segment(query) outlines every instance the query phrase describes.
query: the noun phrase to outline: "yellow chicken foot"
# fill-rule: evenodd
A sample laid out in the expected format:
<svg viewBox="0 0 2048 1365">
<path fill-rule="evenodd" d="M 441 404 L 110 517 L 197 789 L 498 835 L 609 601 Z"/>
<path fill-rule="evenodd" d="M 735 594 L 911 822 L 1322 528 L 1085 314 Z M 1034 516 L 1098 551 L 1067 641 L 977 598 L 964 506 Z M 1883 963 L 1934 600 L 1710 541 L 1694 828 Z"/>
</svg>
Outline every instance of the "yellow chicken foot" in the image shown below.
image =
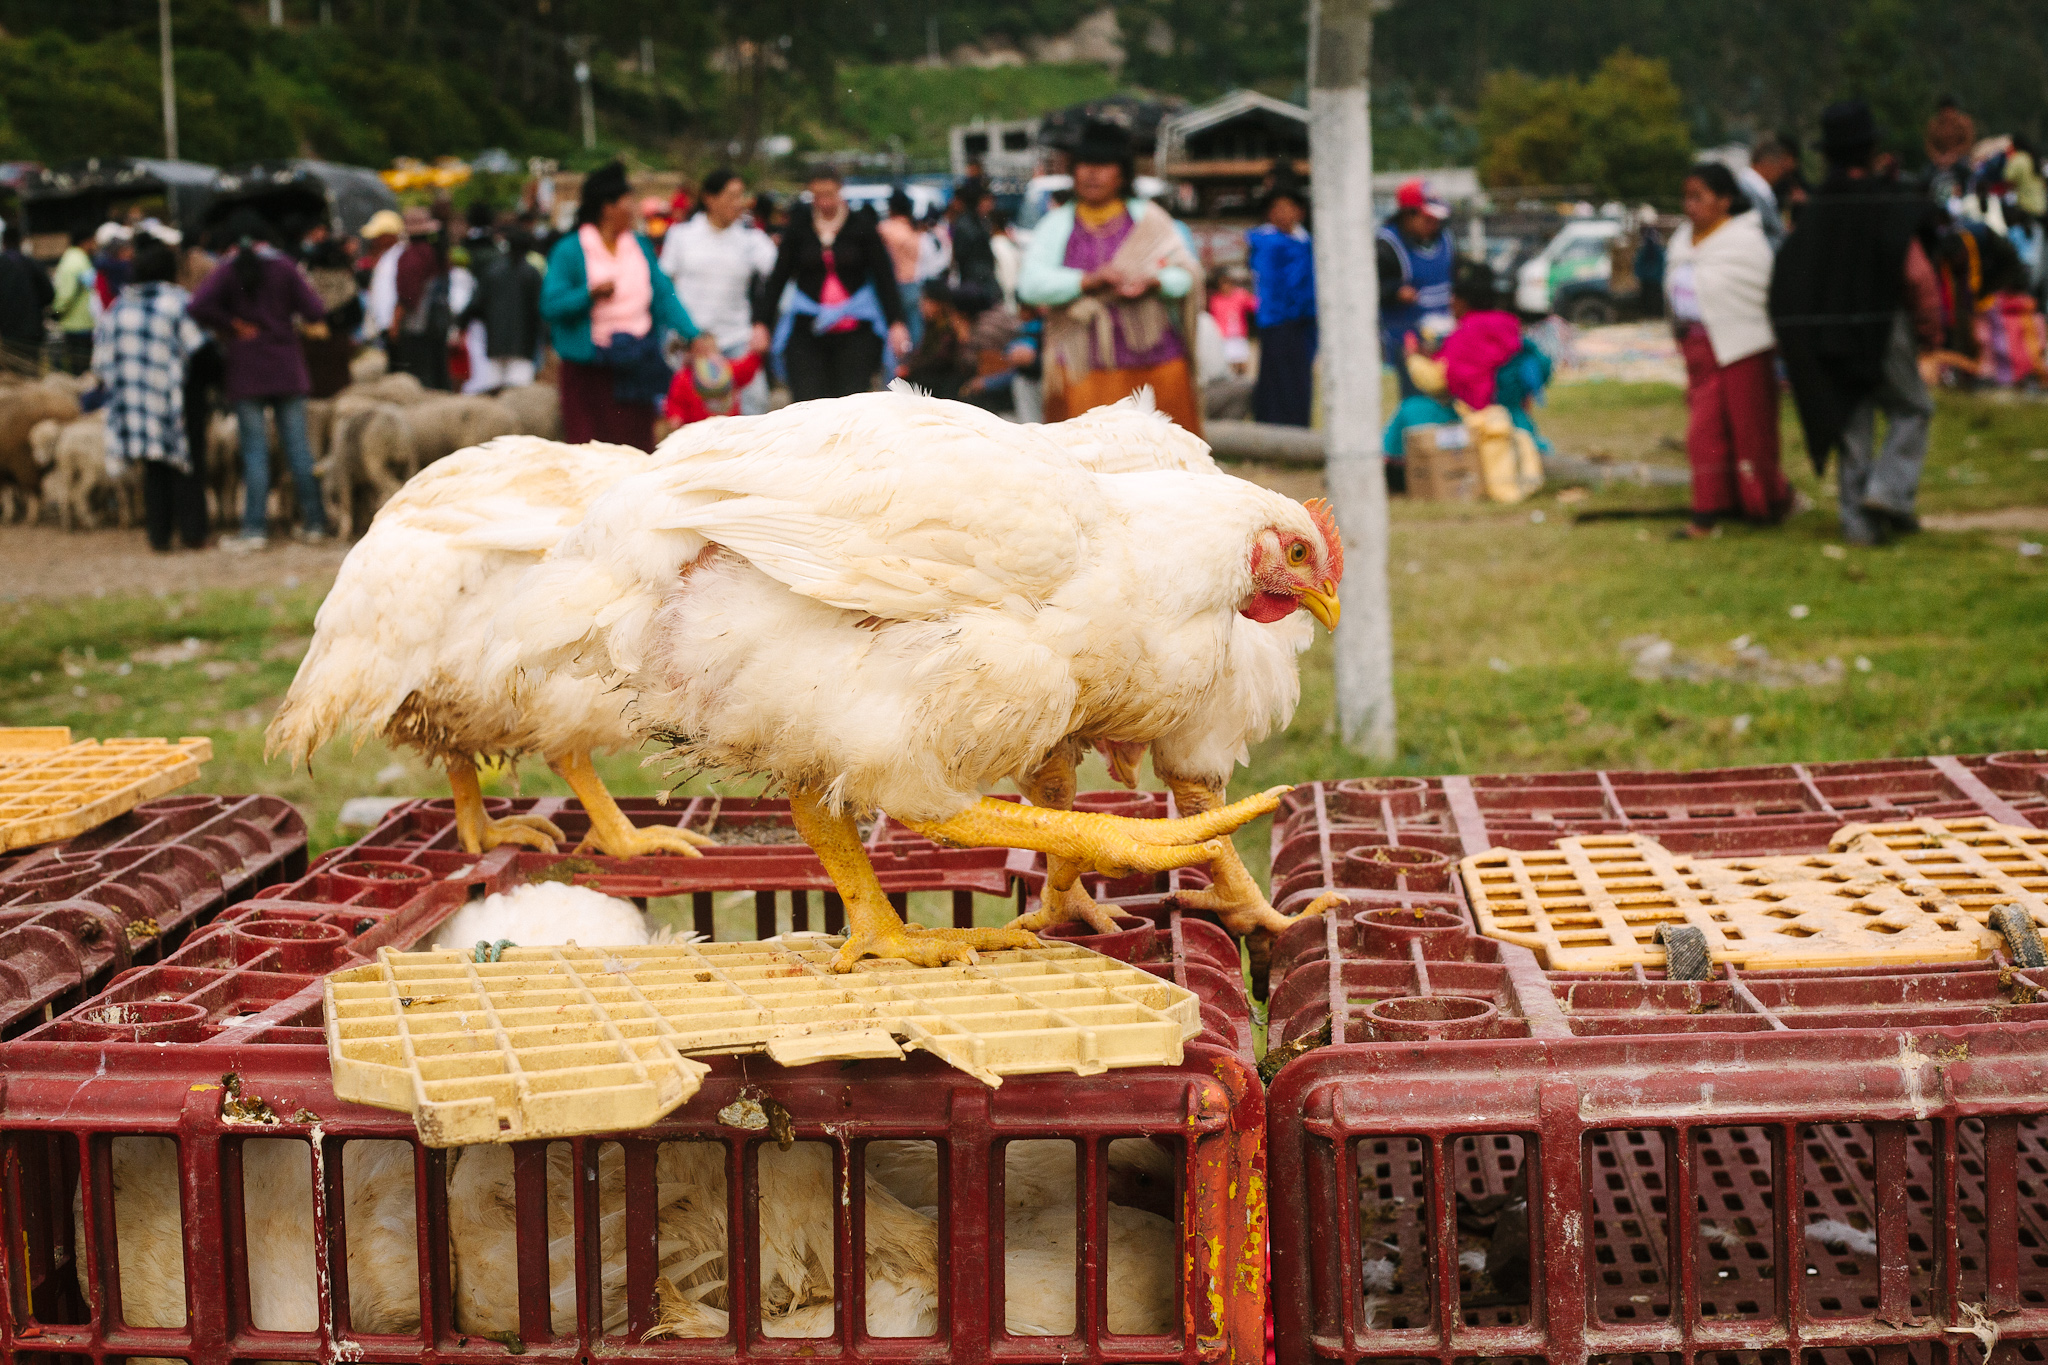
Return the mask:
<svg viewBox="0 0 2048 1365">
<path fill-rule="evenodd" d="M 1081 864 L 1063 857 L 1047 855 L 1047 882 L 1041 894 L 1039 908 L 1014 920 L 1010 927 L 1034 932 L 1076 920 L 1084 921 L 1098 933 L 1117 932 L 1113 913 L 1096 902 L 1079 883 Z M 1074 745 L 1063 742 L 1037 768 L 1017 778 L 1018 788 L 1035 807 L 1058 810 L 1071 810 L 1076 792 L 1076 754 Z"/>
<path fill-rule="evenodd" d="M 538 815 L 514 815 L 495 820 L 488 816 L 474 763 L 466 758 L 448 758 L 446 766 L 455 808 L 458 839 L 466 852 L 477 855 L 503 844 L 517 844 L 547 853 L 555 853 L 564 833 L 552 822 Z"/>
<path fill-rule="evenodd" d="M 910 828 L 936 842 L 955 847 L 1016 847 L 1071 860 L 1104 876 L 1118 878 L 1214 861 L 1228 846 L 1227 835 L 1240 826 L 1277 808 L 1279 796 L 1290 789 L 1282 786 L 1217 809 L 1177 819 L 1138 819 L 1036 807 L 985 798 L 943 821 L 904 821 Z"/>
<path fill-rule="evenodd" d="M 1185 908 L 1211 910 L 1228 931 L 1242 938 L 1258 932 L 1274 934 L 1300 919 L 1318 915 L 1344 898 L 1333 894 L 1320 897 L 1294 917 L 1284 916 L 1274 909 L 1249 872 L 1232 844 L 1223 840 L 1221 852 L 1210 865 L 1212 884 L 1208 890 L 1180 891 L 1175 896 Z M 1174 796 L 1177 809 L 1185 814 L 1196 814 L 1222 808 L 1224 787 L 1201 780 L 1164 779 Z"/>
<path fill-rule="evenodd" d="M 666 826 L 636 827 L 628 820 L 595 771 L 587 753 L 577 752 L 548 760 L 551 768 L 571 787 L 591 820 L 590 833 L 577 848 L 578 853 L 593 847 L 608 856 L 622 858 L 654 855 L 701 856 L 699 848 L 716 846 L 715 840 L 694 832 Z"/>
<path fill-rule="evenodd" d="M 816 853 L 843 899 L 847 916 L 847 939 L 833 963 L 833 971 L 846 972 L 865 957 L 900 958 L 920 966 L 938 966 L 951 961 L 976 962 L 976 950 L 1039 947 L 1034 935 L 1013 929 L 937 929 L 905 924 L 888 901 L 865 850 L 851 810 L 832 811 L 816 790 L 798 789 L 791 792 L 791 813 L 798 833 Z"/>
</svg>

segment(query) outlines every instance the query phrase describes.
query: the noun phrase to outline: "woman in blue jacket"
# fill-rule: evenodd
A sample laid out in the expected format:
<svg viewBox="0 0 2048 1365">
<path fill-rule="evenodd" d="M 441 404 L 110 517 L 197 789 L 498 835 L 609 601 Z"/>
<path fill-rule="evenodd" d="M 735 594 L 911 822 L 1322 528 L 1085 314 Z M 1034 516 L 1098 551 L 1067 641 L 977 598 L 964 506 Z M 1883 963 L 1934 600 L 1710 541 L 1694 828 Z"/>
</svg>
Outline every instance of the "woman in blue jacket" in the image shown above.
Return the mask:
<svg viewBox="0 0 2048 1365">
<path fill-rule="evenodd" d="M 613 161 L 584 181 L 575 232 L 562 238 L 551 251 L 541 296 L 541 310 L 560 361 L 559 383 L 564 439 L 572 444 L 600 441 L 651 451 L 654 446 L 654 421 L 671 376 L 661 350 L 663 328 L 692 340 L 699 332 L 658 263 L 653 244 L 633 230 L 634 210 L 625 168 Z"/>
<path fill-rule="evenodd" d="M 1313 367 L 1319 340 L 1312 240 L 1305 226 L 1305 189 L 1290 175 L 1276 175 L 1266 203 L 1267 222 L 1247 235 L 1248 261 L 1256 280 L 1260 350 L 1259 370 L 1252 400 L 1254 417 L 1258 422 L 1309 427 L 1313 400 Z"/>
</svg>

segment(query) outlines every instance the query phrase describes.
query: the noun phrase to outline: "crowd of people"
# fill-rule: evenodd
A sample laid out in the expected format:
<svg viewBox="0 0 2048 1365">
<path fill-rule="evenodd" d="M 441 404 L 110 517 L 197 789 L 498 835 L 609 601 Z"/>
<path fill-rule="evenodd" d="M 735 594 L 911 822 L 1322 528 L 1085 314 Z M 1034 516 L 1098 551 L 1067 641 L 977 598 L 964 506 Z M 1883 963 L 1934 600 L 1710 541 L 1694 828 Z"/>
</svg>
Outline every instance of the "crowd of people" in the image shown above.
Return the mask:
<svg viewBox="0 0 2048 1365">
<path fill-rule="evenodd" d="M 1684 221 L 1669 244 L 1662 288 L 1688 374 L 1692 519 L 1681 535 L 1704 538 L 1730 517 L 1768 526 L 1782 520 L 1796 500 L 1780 466 L 1780 386 L 1789 387 L 1816 474 L 1835 458 L 1841 532 L 1849 544 L 1879 544 L 1919 529 L 1915 506 L 1934 409 L 1929 391 L 1942 383 L 2048 381 L 2042 322 L 2044 212 L 2048 205 L 2035 151 L 2022 137 L 1978 142 L 1968 116 L 1946 99 L 1926 124 L 1927 168 L 1907 174 L 1881 144 L 1869 105 L 1851 100 L 1829 106 L 1821 117 L 1822 182 L 1808 185 L 1789 135 L 1761 139 L 1741 172 L 1706 161 L 1688 171 L 1683 187 Z"/>
<path fill-rule="evenodd" d="M 859 393 L 894 378 L 1027 421 L 1056 420 L 1148 389 L 1159 409 L 1195 433 L 1229 392 L 1260 423 L 1310 426 L 1319 325 L 1308 191 L 1279 163 L 1261 188 L 1243 263 L 1205 273 L 1186 226 L 1137 192 L 1135 147 L 1123 126 L 1091 120 L 1068 152 L 1073 184 L 1027 234 L 1013 227 L 978 174 L 959 180 L 942 211 L 921 218 L 901 187 L 882 211 L 849 202 L 837 170 L 818 166 L 786 203 L 723 168 L 670 199 L 636 198 L 624 166 L 612 162 L 585 177 L 572 222 L 549 223 L 542 195 L 513 213 L 482 203 L 379 211 L 348 239 L 323 220 L 289 232 L 244 206 L 192 243 L 152 219 L 79 232 L 48 275 L 13 248 L 0 251 L 0 365 L 33 372 L 46 349 L 64 369 L 98 376 L 113 457 L 141 463 L 151 544 L 206 542 L 202 432 L 216 409 L 236 417 L 246 502 L 228 550 L 265 545 L 272 442 L 280 448 L 301 510 L 299 538 L 328 535 L 307 434 L 307 401 L 341 391 L 366 344 L 426 388 L 488 394 L 553 374 L 566 438 L 650 449 L 670 429 L 715 416 L 767 411 L 773 381 L 797 401 Z M 2037 152 L 2023 137 L 1979 141 L 1966 114 L 1946 100 L 1926 127 L 1927 170 L 1910 177 L 1884 154 L 1868 107 L 1838 103 L 1822 116 L 1823 180 L 1808 184 L 1793 136 L 1760 138 L 1743 167 L 1702 161 L 1682 181 L 1683 221 L 1666 246 L 1646 234 L 1637 272 L 1670 317 L 1687 377 L 1693 515 L 1682 536 L 1709 536 L 1728 518 L 1774 525 L 1796 502 L 1780 462 L 1778 404 L 1788 384 L 1817 469 L 1839 457 L 1842 531 L 1852 543 L 1877 543 L 1918 528 L 1913 509 L 1933 409 L 1928 388 L 1945 376 L 2048 379 L 2041 315 L 2048 194 Z M 1494 410 L 1540 447 L 1532 416 L 1551 370 L 1483 263 L 1462 261 L 1445 227 L 1451 211 L 1418 178 L 1403 184 L 1375 239 L 1381 348 L 1401 394 L 1383 441 L 1391 484 L 1400 488 L 1408 432 Z"/>
<path fill-rule="evenodd" d="M 483 202 L 379 210 L 347 237 L 328 221 L 279 223 L 244 205 L 189 240 L 154 219 L 105 223 L 77 236 L 50 273 L 13 250 L 0 251 L 0 363 L 33 374 L 45 358 L 98 382 L 85 405 L 106 410 L 109 459 L 141 464 L 148 539 L 158 550 L 207 544 L 206 429 L 216 411 L 234 415 L 245 491 L 238 530 L 218 541 L 229 552 L 266 547 L 274 445 L 299 506 L 298 540 L 330 536 L 308 434 L 308 402 L 343 391 L 364 347 L 426 389 L 484 394 L 553 377 L 567 441 L 601 440 L 648 450 L 672 428 L 714 416 L 767 411 L 773 381 L 795 401 L 858 393 L 895 378 L 1026 421 L 1054 420 L 1149 389 L 1159 408 L 1192 431 L 1202 431 L 1204 381 L 1232 380 L 1259 421 L 1309 425 L 1318 324 L 1306 189 L 1287 175 L 1270 183 L 1246 264 L 1206 276 L 1185 226 L 1136 192 L 1136 150 L 1122 125 L 1093 120 L 1069 155 L 1074 183 L 1028 235 L 1015 229 L 978 173 L 958 181 L 942 211 L 922 218 L 901 188 L 881 212 L 848 202 L 838 171 L 818 166 L 790 201 L 752 192 L 739 172 L 721 168 L 671 199 L 636 198 L 625 167 L 613 162 L 585 176 L 572 222 L 550 223 L 545 193 L 508 212 Z"/>
</svg>

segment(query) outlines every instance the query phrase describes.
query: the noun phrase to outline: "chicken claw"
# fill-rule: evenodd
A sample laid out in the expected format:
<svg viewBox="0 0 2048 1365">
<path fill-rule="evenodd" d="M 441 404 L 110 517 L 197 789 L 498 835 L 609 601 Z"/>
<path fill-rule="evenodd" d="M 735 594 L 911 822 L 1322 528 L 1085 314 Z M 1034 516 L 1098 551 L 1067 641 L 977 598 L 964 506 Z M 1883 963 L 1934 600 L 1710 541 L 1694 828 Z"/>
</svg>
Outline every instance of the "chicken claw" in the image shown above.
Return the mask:
<svg viewBox="0 0 2048 1365">
<path fill-rule="evenodd" d="M 1319 898 L 1294 917 L 1284 916 L 1274 909 L 1232 845 L 1225 843 L 1223 851 L 1210 865 L 1212 883 L 1208 889 L 1176 891 L 1175 897 L 1184 909 L 1210 910 L 1227 931 L 1240 938 L 1257 933 L 1277 933 L 1297 920 L 1317 915 L 1344 898 L 1330 894 Z M 1197 813 L 1221 808 L 1223 788 L 1218 783 L 1167 778 L 1178 810 Z"/>
<path fill-rule="evenodd" d="M 974 962 L 977 949 L 1027 948 L 1040 946 L 1034 935 L 1014 929 L 935 929 L 905 925 L 888 900 L 872 867 L 851 810 L 833 809 L 816 788 L 794 788 L 790 793 L 792 819 L 799 833 L 817 855 L 844 900 L 847 916 L 847 939 L 831 966 L 835 972 L 847 972 L 863 957 L 901 958 L 919 966 L 937 966 L 949 961 Z"/>
<path fill-rule="evenodd" d="M 479 854 L 505 844 L 521 845 L 545 853 L 554 853 L 565 835 L 552 821 L 538 815 L 519 814 L 493 819 L 487 813 L 474 764 L 468 760 L 448 759 L 447 769 L 455 809 L 458 840 L 466 853 Z"/>
<path fill-rule="evenodd" d="M 572 788 L 591 820 L 590 834 L 578 845 L 579 852 L 594 848 L 608 856 L 620 858 L 667 855 L 698 858 L 702 847 L 716 846 L 714 839 L 691 831 L 665 826 L 636 827 L 629 821 L 594 770 L 587 753 L 576 752 L 548 760 L 552 769 Z"/>
<path fill-rule="evenodd" d="M 850 971 L 862 958 L 902 959 L 921 967 L 934 967 L 956 962 L 972 965 L 978 961 L 977 950 L 1027 949 L 1042 946 L 1033 934 L 1013 928 L 934 928 L 900 923 L 851 932 L 831 966 L 836 973 Z"/>
</svg>

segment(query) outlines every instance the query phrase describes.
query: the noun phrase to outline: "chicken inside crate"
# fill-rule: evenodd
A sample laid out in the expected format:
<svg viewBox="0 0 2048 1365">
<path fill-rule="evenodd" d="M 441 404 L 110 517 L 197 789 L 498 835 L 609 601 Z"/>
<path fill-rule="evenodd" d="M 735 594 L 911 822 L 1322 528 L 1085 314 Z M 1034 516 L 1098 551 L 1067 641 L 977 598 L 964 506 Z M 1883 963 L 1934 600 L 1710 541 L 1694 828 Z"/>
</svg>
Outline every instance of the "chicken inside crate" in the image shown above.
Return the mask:
<svg viewBox="0 0 2048 1365">
<path fill-rule="evenodd" d="M 1801 1365 L 2037 1361 L 2048 1346 L 2048 1205 L 2040 1198 L 2048 1157 L 2048 1097 L 2041 1040 L 2002 1039 L 1983 1028 L 1919 1037 L 1870 1030 L 1844 1036 L 1824 1059 L 1781 1033 L 1762 1045 L 1707 1038 L 1676 1040 L 1655 1059 L 1638 1044 L 1449 1044 L 1430 1049 L 1326 1049 L 1293 1066 L 1273 1091 L 1277 1337 L 1282 1365 L 1313 1361 L 1522 1359 L 1801 1361 Z"/>
<path fill-rule="evenodd" d="M 1260 1164 L 1261 1095 L 1248 1070 L 1227 1053 L 1195 1045 L 1185 1064 L 1092 1078 L 1016 1077 L 995 1091 L 931 1060 L 790 1069 L 723 1058 L 693 1104 L 660 1125 L 623 1135 L 438 1149 L 422 1146 L 403 1117 L 333 1101 L 317 1049 L 256 1043 L 223 1054 L 244 1068 L 221 1083 L 194 1083 L 142 1049 L 111 1048 L 106 1075 L 90 1082 L 157 1116 L 24 1119 L 82 1078 L 19 1074 L 0 1147 L 10 1307 L 0 1325 L 11 1359 L 46 1352 L 223 1362 L 248 1358 L 497 1359 L 512 1354 L 669 1357 L 678 1342 L 702 1341 L 726 1359 L 787 1358 L 770 1340 L 801 1337 L 806 1358 L 1034 1359 L 1014 1338 L 1048 1337 L 1062 1360 L 1250 1360 L 1261 1338 L 1263 1222 L 1244 1202 Z"/>
</svg>

